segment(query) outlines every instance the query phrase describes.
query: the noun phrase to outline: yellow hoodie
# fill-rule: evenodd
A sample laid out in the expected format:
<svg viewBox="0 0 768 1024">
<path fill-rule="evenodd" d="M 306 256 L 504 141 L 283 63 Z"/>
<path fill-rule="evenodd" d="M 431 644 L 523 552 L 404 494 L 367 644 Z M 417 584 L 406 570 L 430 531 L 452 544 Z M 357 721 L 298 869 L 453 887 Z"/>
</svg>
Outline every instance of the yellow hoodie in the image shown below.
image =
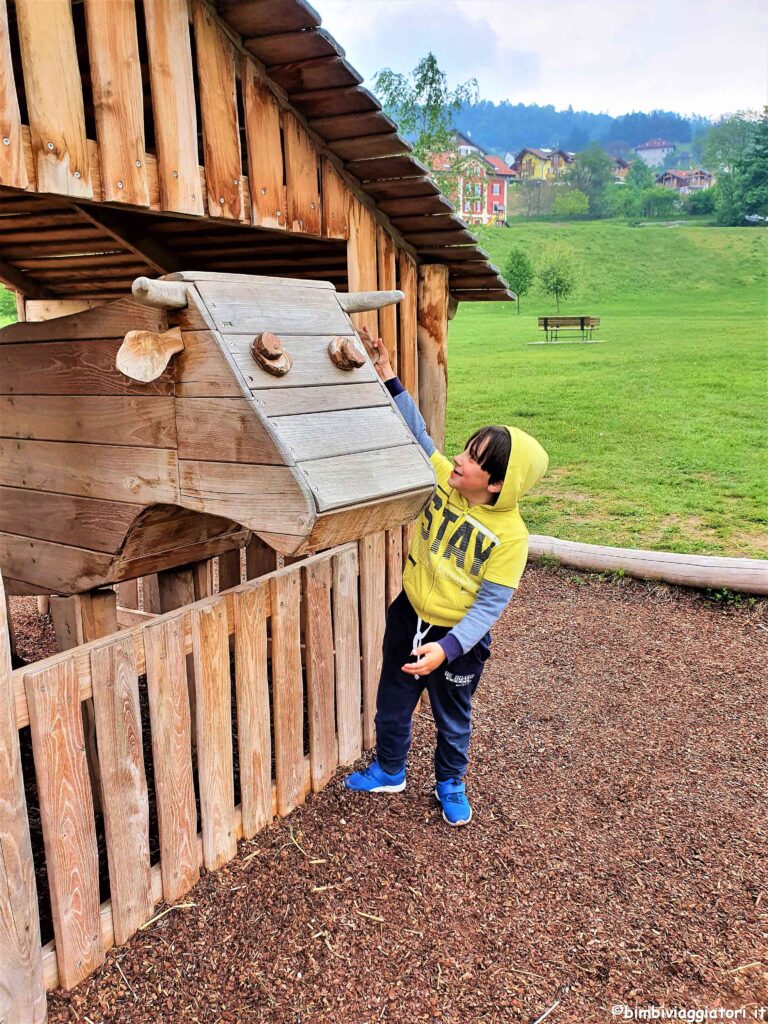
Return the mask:
<svg viewBox="0 0 768 1024">
<path fill-rule="evenodd" d="M 527 561 L 528 533 L 518 509 L 518 500 L 535 485 L 547 469 L 548 455 L 535 439 L 516 427 L 507 427 L 512 440 L 509 464 L 496 504 L 470 506 L 462 495 L 447 484 L 453 467 L 451 461 L 437 451 L 430 456 L 437 478 L 436 491 L 416 524 L 403 577 L 403 585 L 411 605 L 422 620 L 438 626 L 451 627 L 457 625 L 472 606 L 483 580 L 513 588 L 518 586 Z"/>
</svg>

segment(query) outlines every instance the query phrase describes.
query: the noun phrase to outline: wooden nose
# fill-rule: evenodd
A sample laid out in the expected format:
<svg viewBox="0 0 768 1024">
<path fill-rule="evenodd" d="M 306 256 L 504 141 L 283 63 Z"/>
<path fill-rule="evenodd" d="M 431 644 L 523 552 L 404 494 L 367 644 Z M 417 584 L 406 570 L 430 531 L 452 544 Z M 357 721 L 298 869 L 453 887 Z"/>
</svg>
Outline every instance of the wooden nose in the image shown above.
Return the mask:
<svg viewBox="0 0 768 1024">
<path fill-rule="evenodd" d="M 293 362 L 292 358 L 288 352 L 284 350 L 282 342 L 274 333 L 264 332 L 255 337 L 251 347 L 251 354 L 260 367 L 272 375 L 280 377 L 288 373 L 292 366 Z"/>
<path fill-rule="evenodd" d="M 333 337 L 328 347 L 330 357 L 335 366 L 343 370 L 351 370 L 365 366 L 366 353 L 361 343 L 355 339 L 351 338 Z"/>
</svg>

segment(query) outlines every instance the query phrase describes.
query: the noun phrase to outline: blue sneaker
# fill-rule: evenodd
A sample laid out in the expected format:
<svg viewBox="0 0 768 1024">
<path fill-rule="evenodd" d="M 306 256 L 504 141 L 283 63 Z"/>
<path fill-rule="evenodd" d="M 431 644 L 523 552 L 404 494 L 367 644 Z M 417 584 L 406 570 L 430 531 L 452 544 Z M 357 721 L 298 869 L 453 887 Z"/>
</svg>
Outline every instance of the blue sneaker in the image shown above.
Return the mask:
<svg viewBox="0 0 768 1024">
<path fill-rule="evenodd" d="M 441 805 L 443 818 L 450 826 L 462 826 L 468 824 L 472 817 L 472 810 L 466 795 L 466 786 L 460 779 L 453 779 L 436 783 L 435 794 Z"/>
<path fill-rule="evenodd" d="M 406 784 L 406 774 L 404 769 L 395 774 L 389 774 L 382 769 L 375 759 L 367 768 L 350 774 L 344 781 L 345 788 L 356 791 L 379 793 L 398 793 L 404 791 Z"/>
</svg>

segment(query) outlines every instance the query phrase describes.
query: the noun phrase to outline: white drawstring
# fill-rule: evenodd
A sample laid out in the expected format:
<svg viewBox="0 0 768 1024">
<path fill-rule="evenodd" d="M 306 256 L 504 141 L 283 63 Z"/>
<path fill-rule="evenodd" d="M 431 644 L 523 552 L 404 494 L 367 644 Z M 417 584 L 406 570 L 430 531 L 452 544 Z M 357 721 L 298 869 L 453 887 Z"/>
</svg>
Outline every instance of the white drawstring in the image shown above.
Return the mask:
<svg viewBox="0 0 768 1024">
<path fill-rule="evenodd" d="M 417 616 L 417 628 L 413 638 L 413 648 L 412 653 L 415 653 L 416 649 L 421 646 L 422 642 L 431 628 L 432 628 L 432 624 L 427 624 L 426 629 L 422 630 L 423 623 L 421 618 Z M 418 674 L 413 677 L 418 680 L 420 677 Z"/>
</svg>

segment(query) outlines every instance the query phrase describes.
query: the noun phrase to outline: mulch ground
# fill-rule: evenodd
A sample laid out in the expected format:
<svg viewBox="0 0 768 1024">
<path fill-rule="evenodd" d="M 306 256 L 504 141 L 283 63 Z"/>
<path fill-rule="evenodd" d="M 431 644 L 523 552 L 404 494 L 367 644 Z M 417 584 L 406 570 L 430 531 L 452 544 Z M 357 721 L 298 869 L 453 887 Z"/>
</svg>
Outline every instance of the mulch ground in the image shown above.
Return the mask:
<svg viewBox="0 0 768 1024">
<path fill-rule="evenodd" d="M 768 829 L 767 816 L 768 602 L 716 608 L 697 593 L 533 567 L 496 632 L 493 656 L 478 692 L 468 787 L 476 815 L 469 828 L 452 830 L 442 822 L 431 792 L 433 728 L 429 712 L 418 715 L 407 790 L 389 798 L 346 793 L 337 781 L 293 814 L 241 846 L 238 858 L 223 870 L 206 875 L 183 903 L 109 955 L 103 968 L 74 992 L 51 994 L 50 1024 L 67 1022 L 365 1024 L 377 1022 L 534 1022 L 549 1010 L 550 1024 L 605 1024 L 616 1004 L 694 1008 L 768 1007 Z"/>
</svg>

